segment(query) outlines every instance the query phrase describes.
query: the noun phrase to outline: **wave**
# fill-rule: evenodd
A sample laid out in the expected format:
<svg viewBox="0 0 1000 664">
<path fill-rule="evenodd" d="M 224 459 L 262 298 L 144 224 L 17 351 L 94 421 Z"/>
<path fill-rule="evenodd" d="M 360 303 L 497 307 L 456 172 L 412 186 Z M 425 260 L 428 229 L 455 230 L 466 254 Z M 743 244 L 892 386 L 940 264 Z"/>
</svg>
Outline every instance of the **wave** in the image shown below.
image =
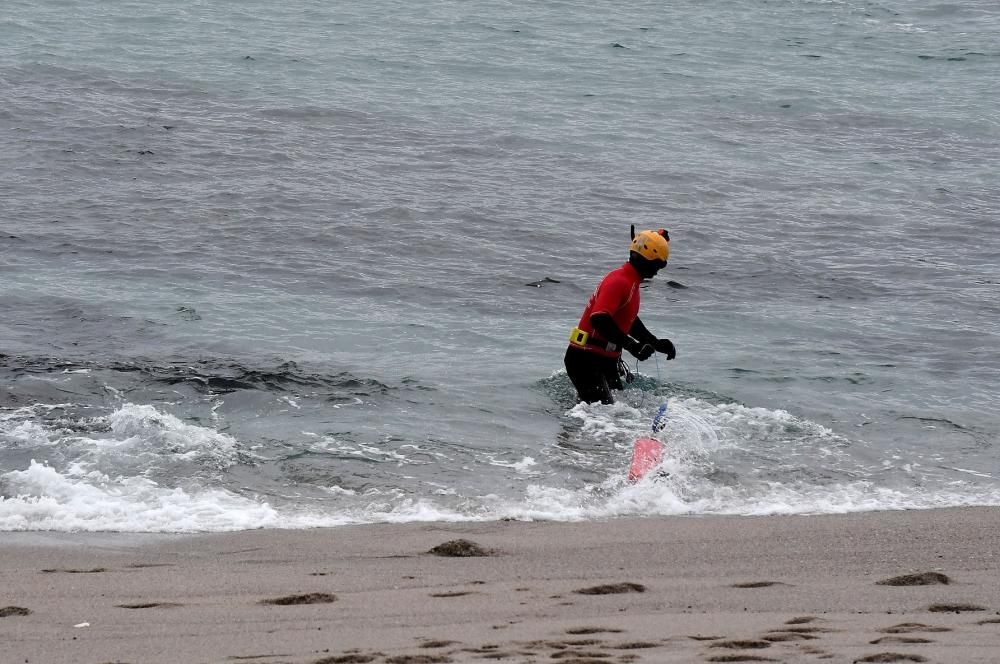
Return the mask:
<svg viewBox="0 0 1000 664">
<path fill-rule="evenodd" d="M 0 411 L 0 452 L 23 467 L 0 474 L 0 530 L 191 532 L 270 528 L 304 528 L 363 523 L 424 521 L 541 520 L 575 521 L 639 516 L 809 514 L 1000 504 L 1000 491 L 992 477 L 907 464 L 901 467 L 863 461 L 856 448 L 865 444 L 785 412 L 683 395 L 670 397 L 670 422 L 662 437 L 670 452 L 652 477 L 631 485 L 624 477 L 632 440 L 649 432 L 649 419 L 662 397 L 645 395 L 640 405 L 575 405 L 564 412 L 564 429 L 555 442 L 529 456 L 514 450 L 461 450 L 404 441 L 387 441 L 382 446 L 344 437 L 320 436 L 298 459 L 313 472 L 266 476 L 278 467 L 257 448 L 209 425 L 185 421 L 152 405 L 127 403 L 103 415 L 73 410 L 71 404 L 36 405 Z M 353 461 L 383 472 L 376 481 L 350 475 Z M 504 491 L 475 490 L 491 476 Z M 321 472 L 320 458 L 330 461 L 337 472 Z M 420 468 L 432 469 L 431 479 L 415 479 Z M 463 472 L 479 482 L 460 481 Z"/>
</svg>

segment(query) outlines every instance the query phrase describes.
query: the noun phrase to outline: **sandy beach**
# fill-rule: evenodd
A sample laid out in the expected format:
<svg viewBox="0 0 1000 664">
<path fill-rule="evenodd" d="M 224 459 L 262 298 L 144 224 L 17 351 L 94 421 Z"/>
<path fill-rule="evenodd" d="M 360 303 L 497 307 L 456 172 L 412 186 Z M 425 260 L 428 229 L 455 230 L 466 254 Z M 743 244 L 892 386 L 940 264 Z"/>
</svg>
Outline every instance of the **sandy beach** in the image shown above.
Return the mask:
<svg viewBox="0 0 1000 664">
<path fill-rule="evenodd" d="M 260 530 L 206 535 L 3 533 L 0 547 L 0 659 L 5 664 L 254 662 L 259 664 L 361 662 L 412 664 L 443 662 L 868 662 L 1000 662 L 1000 508 L 966 508 L 824 516 L 754 517 L 674 517 L 582 523 L 510 522 L 357 526 L 307 531 Z M 430 553 L 432 548 L 458 540 L 449 553 L 474 553 L 473 543 L 486 555 L 460 557 Z"/>
</svg>

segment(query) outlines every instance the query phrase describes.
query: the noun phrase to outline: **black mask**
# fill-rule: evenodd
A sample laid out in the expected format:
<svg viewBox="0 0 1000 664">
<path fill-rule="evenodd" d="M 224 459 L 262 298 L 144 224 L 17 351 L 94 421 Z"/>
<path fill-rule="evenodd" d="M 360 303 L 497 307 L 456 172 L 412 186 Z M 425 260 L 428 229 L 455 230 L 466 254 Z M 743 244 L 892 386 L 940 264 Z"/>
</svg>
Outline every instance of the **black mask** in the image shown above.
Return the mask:
<svg viewBox="0 0 1000 664">
<path fill-rule="evenodd" d="M 667 263 L 662 260 L 650 260 L 645 258 L 636 252 L 630 252 L 629 262 L 637 271 L 643 279 L 652 279 Z"/>
</svg>

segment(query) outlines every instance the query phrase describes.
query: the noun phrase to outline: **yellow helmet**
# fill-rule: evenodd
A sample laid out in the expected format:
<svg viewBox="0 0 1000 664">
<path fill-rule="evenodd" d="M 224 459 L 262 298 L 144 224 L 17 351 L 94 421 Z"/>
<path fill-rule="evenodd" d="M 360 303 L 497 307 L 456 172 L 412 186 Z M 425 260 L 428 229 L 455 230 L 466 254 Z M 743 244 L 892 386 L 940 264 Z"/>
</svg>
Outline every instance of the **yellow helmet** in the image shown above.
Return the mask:
<svg viewBox="0 0 1000 664">
<path fill-rule="evenodd" d="M 669 256 L 669 242 L 664 233 L 651 230 L 645 230 L 635 234 L 629 250 L 635 252 L 639 255 L 649 261 L 661 261 L 665 264 Z"/>
</svg>

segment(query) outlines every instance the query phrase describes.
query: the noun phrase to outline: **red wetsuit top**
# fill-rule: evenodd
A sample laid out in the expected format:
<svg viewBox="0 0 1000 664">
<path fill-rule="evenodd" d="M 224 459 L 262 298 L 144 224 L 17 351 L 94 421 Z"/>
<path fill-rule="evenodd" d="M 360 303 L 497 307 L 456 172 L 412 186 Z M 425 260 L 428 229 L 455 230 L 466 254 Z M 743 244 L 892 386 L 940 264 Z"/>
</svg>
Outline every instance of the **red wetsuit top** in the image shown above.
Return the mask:
<svg viewBox="0 0 1000 664">
<path fill-rule="evenodd" d="M 587 345 L 576 347 L 610 358 L 620 358 L 622 349 L 616 346 L 614 350 L 607 350 L 607 342 L 594 329 L 589 318 L 594 314 L 604 313 L 610 315 L 620 330 L 627 335 L 638 315 L 640 304 L 640 284 L 642 279 L 638 272 L 631 264 L 626 262 L 623 266 L 608 273 L 594 291 L 582 315 L 578 327 L 590 335 Z"/>
</svg>

